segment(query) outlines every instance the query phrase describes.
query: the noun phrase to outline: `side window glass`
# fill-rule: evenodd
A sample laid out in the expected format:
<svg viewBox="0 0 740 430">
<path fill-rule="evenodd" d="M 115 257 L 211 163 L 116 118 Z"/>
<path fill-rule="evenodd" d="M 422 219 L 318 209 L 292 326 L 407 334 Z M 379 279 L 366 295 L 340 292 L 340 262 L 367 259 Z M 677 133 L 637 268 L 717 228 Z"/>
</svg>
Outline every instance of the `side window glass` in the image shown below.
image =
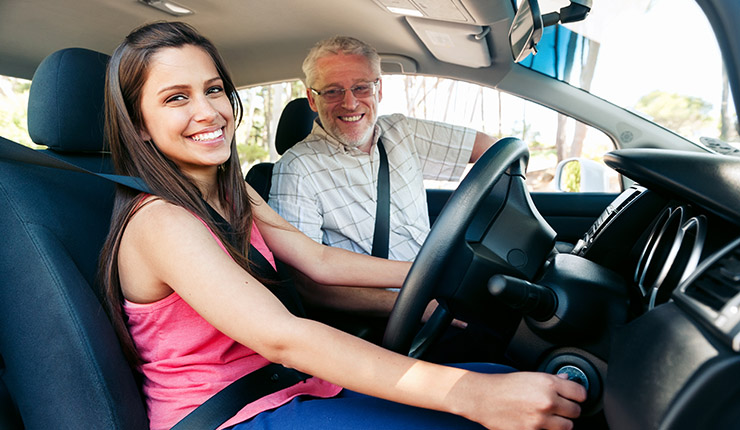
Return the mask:
<svg viewBox="0 0 740 430">
<path fill-rule="evenodd" d="M 603 154 L 615 148 L 611 139 L 601 131 L 558 113 L 550 109 L 497 90 L 469 83 L 440 78 L 403 75 L 383 75 L 383 99 L 379 107 L 380 114 L 401 113 L 413 117 L 445 122 L 472 128 L 490 135 L 497 139 L 509 136 L 518 137 L 529 145 L 530 157 L 527 173 L 527 183 L 530 191 L 603 192 L 619 192 L 621 188 L 619 175 L 603 163 Z M 439 188 L 454 189 L 459 184 L 427 180 L 427 188 Z"/>
<path fill-rule="evenodd" d="M 23 79 L 5 76 L 0 75 L 0 135 L 6 138 L 30 147 L 35 147 L 28 134 L 27 127 L 27 112 L 28 96 L 31 82 Z"/>
<path fill-rule="evenodd" d="M 238 92 L 244 108 L 242 121 L 236 131 L 237 148 L 244 173 L 248 171 L 250 167 L 264 161 L 274 161 L 279 158 L 275 146 L 275 136 L 280 116 L 286 104 L 293 99 L 306 96 L 305 87 L 301 81 L 287 81 L 272 84 L 241 88 Z"/>
<path fill-rule="evenodd" d="M 401 113 L 407 116 L 444 122 L 469 127 L 488 134 L 497 139 L 509 136 L 517 137 L 529 144 L 530 158 L 527 174 L 527 183 L 530 191 L 555 192 L 588 192 L 597 191 L 620 192 L 619 176 L 603 163 L 603 154 L 615 148 L 611 139 L 602 132 L 542 106 L 493 89 L 465 82 L 441 78 L 406 75 L 383 74 L 383 98 L 379 106 L 379 114 Z M 305 96 L 305 88 L 299 80 L 240 89 L 239 93 L 244 106 L 244 119 L 237 131 L 238 150 L 246 172 L 251 165 L 264 161 L 275 161 L 278 157 L 274 147 L 275 132 L 282 108 L 292 99 Z M 425 181 L 427 188 L 456 189 L 458 182 Z"/>
</svg>

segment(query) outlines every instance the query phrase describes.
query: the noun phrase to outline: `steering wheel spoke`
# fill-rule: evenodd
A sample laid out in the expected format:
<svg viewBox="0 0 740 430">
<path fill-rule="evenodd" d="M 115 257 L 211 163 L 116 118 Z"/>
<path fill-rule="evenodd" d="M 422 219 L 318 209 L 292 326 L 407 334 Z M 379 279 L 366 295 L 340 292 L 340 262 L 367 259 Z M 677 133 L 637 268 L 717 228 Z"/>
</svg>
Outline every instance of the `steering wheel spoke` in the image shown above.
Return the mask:
<svg viewBox="0 0 740 430">
<path fill-rule="evenodd" d="M 428 349 L 432 345 L 441 337 L 445 329 L 450 325 L 453 320 L 453 316 L 445 306 L 440 304 L 415 336 L 408 355 L 415 358 L 421 358 Z"/>
</svg>

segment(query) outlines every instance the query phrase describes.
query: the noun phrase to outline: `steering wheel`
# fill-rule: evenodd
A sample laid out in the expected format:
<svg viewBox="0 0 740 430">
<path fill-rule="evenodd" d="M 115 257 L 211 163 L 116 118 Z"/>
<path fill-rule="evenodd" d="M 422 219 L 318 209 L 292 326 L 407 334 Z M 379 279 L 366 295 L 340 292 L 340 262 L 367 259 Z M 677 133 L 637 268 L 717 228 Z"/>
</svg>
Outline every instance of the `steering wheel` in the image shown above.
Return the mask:
<svg viewBox="0 0 740 430">
<path fill-rule="evenodd" d="M 524 173 L 529 157 L 527 145 L 520 139 L 508 137 L 498 141 L 478 160 L 442 210 L 411 268 L 391 313 L 382 343 L 384 347 L 403 354 L 409 354 L 413 338 L 427 304 L 435 297 L 440 303 L 437 314 L 425 326 L 416 342 L 421 344 L 412 355 L 419 356 L 452 320 L 452 315 L 486 319 L 486 315 L 491 313 L 492 297 L 487 290 L 487 281 L 493 274 L 506 274 L 532 280 L 554 247 L 555 232 L 544 220 L 534 206 L 524 184 Z"/>
</svg>

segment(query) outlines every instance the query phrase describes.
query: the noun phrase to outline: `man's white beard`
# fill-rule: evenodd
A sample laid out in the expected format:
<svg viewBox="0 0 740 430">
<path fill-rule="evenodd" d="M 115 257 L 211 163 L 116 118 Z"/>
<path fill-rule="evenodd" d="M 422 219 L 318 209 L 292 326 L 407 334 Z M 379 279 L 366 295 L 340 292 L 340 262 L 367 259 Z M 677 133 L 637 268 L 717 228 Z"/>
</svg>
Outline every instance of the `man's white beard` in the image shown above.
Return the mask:
<svg viewBox="0 0 740 430">
<path fill-rule="evenodd" d="M 355 139 L 352 139 L 343 133 L 334 136 L 338 141 L 348 147 L 356 148 L 361 146 L 367 143 L 372 137 L 374 131 L 374 127 L 368 127 L 368 129 L 359 137 Z"/>
<path fill-rule="evenodd" d="M 347 147 L 353 148 L 357 148 L 368 142 L 373 137 L 376 127 L 376 123 L 369 127 L 367 129 L 360 137 L 353 139 L 342 132 L 340 128 L 336 126 L 328 127 L 321 121 L 321 115 L 319 115 L 318 123 L 324 130 L 327 134 L 331 136 L 341 144 Z"/>
</svg>

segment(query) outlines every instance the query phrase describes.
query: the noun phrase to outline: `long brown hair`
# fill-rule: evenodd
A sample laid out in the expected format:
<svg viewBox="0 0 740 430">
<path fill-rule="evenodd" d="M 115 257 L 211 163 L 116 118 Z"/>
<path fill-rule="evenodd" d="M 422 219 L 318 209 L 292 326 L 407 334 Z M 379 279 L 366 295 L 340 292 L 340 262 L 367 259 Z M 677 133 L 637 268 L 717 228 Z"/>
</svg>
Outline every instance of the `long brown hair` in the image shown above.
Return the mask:
<svg viewBox="0 0 740 430">
<path fill-rule="evenodd" d="M 219 237 L 232 257 L 246 270 L 251 272 L 247 255 L 252 222 L 251 205 L 238 158 L 235 139 L 231 143 L 231 157 L 217 170 L 218 197 L 222 207 L 229 212 L 227 218 L 235 231 L 236 243 L 232 245 L 212 218 L 196 184 L 149 141 L 144 141 L 138 132 L 144 127 L 140 107 L 142 89 L 147 78 L 149 65 L 152 55 L 164 48 L 192 45 L 201 48 L 211 57 L 221 79 L 231 104 L 237 125 L 241 120 L 242 106 L 233 82 L 215 46 L 192 27 L 182 22 L 157 22 L 139 27 L 130 33 L 114 52 L 107 68 L 105 95 L 105 132 L 117 173 L 142 178 L 152 194 L 188 210 L 203 219 Z M 110 230 L 101 254 L 99 271 L 106 299 L 106 306 L 127 358 L 133 366 L 139 364 L 139 357 L 126 324 L 117 262 L 122 234 L 135 209 L 140 193 L 119 185 L 116 194 Z"/>
</svg>

